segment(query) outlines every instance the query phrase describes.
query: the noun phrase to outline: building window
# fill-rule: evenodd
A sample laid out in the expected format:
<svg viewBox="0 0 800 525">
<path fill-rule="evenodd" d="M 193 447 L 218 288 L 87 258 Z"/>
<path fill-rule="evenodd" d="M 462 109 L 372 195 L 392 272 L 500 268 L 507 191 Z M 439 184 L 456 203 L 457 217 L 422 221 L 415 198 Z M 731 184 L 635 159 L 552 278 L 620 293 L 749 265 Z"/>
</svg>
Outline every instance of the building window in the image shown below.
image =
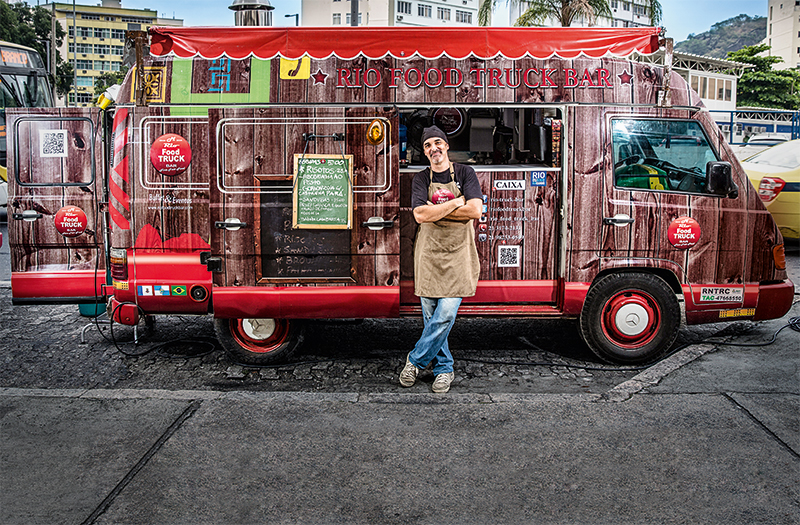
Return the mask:
<svg viewBox="0 0 800 525">
<path fill-rule="evenodd" d="M 124 40 L 125 36 L 125 30 L 121 29 L 111 29 L 111 38 L 115 39 Z"/>
<path fill-rule="evenodd" d="M 611 8 L 613 9 L 617 9 L 618 7 L 618 0 L 611 0 L 610 5 Z"/>
<path fill-rule="evenodd" d="M 110 63 L 109 61 L 105 61 L 98 60 L 94 61 L 94 68 L 95 70 L 104 71 L 109 71 L 111 70 Z"/>
<path fill-rule="evenodd" d="M 83 37 L 88 38 L 92 37 L 92 28 L 77 26 L 77 37 Z M 71 25 L 68 30 L 68 34 L 71 38 L 73 35 L 73 28 Z"/>
<path fill-rule="evenodd" d="M 419 4 L 418 7 L 418 16 L 425 17 L 429 18 L 432 17 L 432 7 L 429 5 Z"/>
<path fill-rule="evenodd" d="M 117 46 L 114 45 L 110 46 L 110 54 L 112 55 L 123 56 L 124 52 L 124 46 Z"/>
<path fill-rule="evenodd" d="M 93 87 L 94 85 L 93 81 L 93 77 L 78 76 L 76 79 L 76 85 L 79 87 Z"/>
<path fill-rule="evenodd" d="M 725 83 L 725 93 L 724 100 L 727 101 L 731 101 L 732 99 L 732 81 L 730 80 L 726 80 Z"/>
<path fill-rule="evenodd" d="M 437 10 L 437 18 L 440 20 L 450 20 L 451 18 L 450 13 L 450 9 L 446 8 L 438 7 Z"/>
<path fill-rule="evenodd" d="M 91 60 L 80 60 L 80 59 L 76 61 L 76 69 L 81 70 L 89 70 L 93 69 L 93 61 Z"/>
<path fill-rule="evenodd" d="M 336 13 L 332 15 L 332 24 L 335 25 L 341 25 L 341 15 L 340 13 Z"/>
<path fill-rule="evenodd" d="M 646 16 L 647 12 L 646 7 L 642 5 L 634 4 L 633 9 L 634 7 L 634 15 L 639 16 Z"/>
<path fill-rule="evenodd" d="M 346 25 L 351 25 L 351 13 L 346 13 Z M 362 13 L 358 13 L 358 21 L 357 25 L 361 25 L 362 21 Z"/>
<path fill-rule="evenodd" d="M 85 14 L 81 14 L 81 19 L 88 20 L 100 20 L 100 16 L 98 15 Z"/>
<path fill-rule="evenodd" d="M 625 11 L 630 11 L 630 3 L 625 1 L 622 2 L 624 12 Z"/>
<path fill-rule="evenodd" d="M 398 13 L 405 14 L 411 14 L 411 2 L 403 1 L 398 1 Z"/>
<path fill-rule="evenodd" d="M 151 24 L 153 21 L 150 19 L 145 18 L 125 17 L 121 17 L 121 22 L 132 23 L 147 24 Z"/>
<path fill-rule="evenodd" d="M 109 54 L 110 48 L 110 46 L 108 45 L 95 44 L 94 47 L 94 53 L 96 54 L 100 54 L 105 55 Z"/>
<path fill-rule="evenodd" d="M 94 31 L 94 37 L 97 38 L 110 38 L 110 32 L 109 28 L 94 28 L 93 33 Z"/>
<path fill-rule="evenodd" d="M 111 16 L 107 16 L 103 18 L 105 19 L 103 20 L 108 21 L 114 22 L 116 19 L 115 17 Z"/>
<path fill-rule="evenodd" d="M 466 12 L 457 10 L 456 13 L 456 22 L 471 24 L 472 24 L 472 13 L 470 12 Z"/>
<path fill-rule="evenodd" d="M 81 92 L 77 93 L 77 103 L 88 104 L 93 102 L 91 93 Z M 70 103 L 75 103 L 75 93 L 70 91 L 69 95 L 69 99 Z"/>
<path fill-rule="evenodd" d="M 85 54 L 92 53 L 93 49 L 92 44 L 84 43 L 77 43 L 77 53 Z M 75 46 L 71 41 L 68 46 L 68 50 L 71 54 L 75 52 Z"/>
</svg>

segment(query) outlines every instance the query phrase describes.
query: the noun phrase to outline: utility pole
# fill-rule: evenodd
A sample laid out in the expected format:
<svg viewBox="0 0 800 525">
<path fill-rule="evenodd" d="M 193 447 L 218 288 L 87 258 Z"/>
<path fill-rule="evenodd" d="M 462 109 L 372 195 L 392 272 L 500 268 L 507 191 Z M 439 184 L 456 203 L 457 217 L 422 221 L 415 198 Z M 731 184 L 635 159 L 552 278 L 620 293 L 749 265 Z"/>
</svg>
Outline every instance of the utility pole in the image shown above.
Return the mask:
<svg viewBox="0 0 800 525">
<path fill-rule="evenodd" d="M 73 0 L 73 82 L 74 102 L 74 107 L 78 107 L 77 96 L 77 41 L 76 16 L 76 7 L 75 0 Z M 68 99 L 65 106 L 69 106 Z"/>
<path fill-rule="evenodd" d="M 57 80 L 56 71 L 56 18 L 55 3 L 51 3 L 51 25 L 50 48 L 50 73 L 52 77 L 52 82 L 51 86 L 52 94 L 52 99 L 55 105 L 57 92 L 56 87 Z"/>
<path fill-rule="evenodd" d="M 359 0 L 351 0 L 351 26 L 354 27 L 358 26 Z"/>
</svg>

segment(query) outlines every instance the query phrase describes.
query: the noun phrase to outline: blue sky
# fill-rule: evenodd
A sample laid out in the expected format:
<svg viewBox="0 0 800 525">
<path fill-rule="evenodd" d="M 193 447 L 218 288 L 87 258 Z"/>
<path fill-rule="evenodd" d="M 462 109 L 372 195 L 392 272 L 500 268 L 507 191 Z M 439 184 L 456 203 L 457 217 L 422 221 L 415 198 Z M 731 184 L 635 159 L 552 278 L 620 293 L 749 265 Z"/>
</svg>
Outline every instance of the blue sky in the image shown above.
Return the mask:
<svg viewBox="0 0 800 525">
<path fill-rule="evenodd" d="M 667 36 L 671 37 L 677 42 L 685 40 L 690 33 L 700 33 L 709 29 L 713 24 L 743 13 L 752 16 L 766 16 L 768 0 L 661 0 L 663 15 L 662 25 L 667 28 Z M 182 18 L 186 26 L 233 26 L 233 12 L 227 8 L 233 2 L 228 0 L 122 0 L 123 7 L 138 9 L 142 8 L 157 9 L 161 16 Z M 294 24 L 294 18 L 284 17 L 288 14 L 300 13 L 300 0 L 271 0 L 271 4 L 275 7 L 273 14 L 273 26 L 288 26 Z M 78 3 L 95 4 L 84 0 L 78 0 Z M 502 7 L 506 4 L 501 0 L 497 3 Z M 28 0 L 30 4 L 35 4 L 37 0 Z M 70 0 L 60 0 L 65 3 Z"/>
</svg>

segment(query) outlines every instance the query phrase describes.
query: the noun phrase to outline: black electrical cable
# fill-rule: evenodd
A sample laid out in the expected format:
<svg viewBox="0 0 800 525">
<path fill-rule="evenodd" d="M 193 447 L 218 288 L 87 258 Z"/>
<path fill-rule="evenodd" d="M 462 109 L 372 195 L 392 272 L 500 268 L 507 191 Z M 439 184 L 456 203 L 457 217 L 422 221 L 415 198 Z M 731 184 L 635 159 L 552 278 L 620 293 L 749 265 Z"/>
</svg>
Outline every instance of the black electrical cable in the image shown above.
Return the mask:
<svg viewBox="0 0 800 525">
<path fill-rule="evenodd" d="M 188 339 L 184 338 L 179 338 L 163 342 L 149 348 L 141 352 L 135 353 L 125 351 L 119 346 L 113 331 L 114 319 L 117 309 L 124 305 L 135 305 L 141 316 L 145 316 L 144 312 L 140 306 L 130 302 L 123 302 L 115 306 L 110 317 L 110 329 L 111 341 L 119 352 L 128 357 L 142 357 L 154 352 L 158 355 L 172 359 L 185 358 L 183 359 L 203 357 L 212 353 L 218 349 L 218 344 L 215 338 L 205 337 L 201 337 Z M 176 343 L 192 343 L 202 345 L 206 345 L 210 347 L 206 352 L 187 354 L 175 354 L 161 351 L 166 347 Z M 128 344 L 133 341 L 127 341 Z"/>
</svg>

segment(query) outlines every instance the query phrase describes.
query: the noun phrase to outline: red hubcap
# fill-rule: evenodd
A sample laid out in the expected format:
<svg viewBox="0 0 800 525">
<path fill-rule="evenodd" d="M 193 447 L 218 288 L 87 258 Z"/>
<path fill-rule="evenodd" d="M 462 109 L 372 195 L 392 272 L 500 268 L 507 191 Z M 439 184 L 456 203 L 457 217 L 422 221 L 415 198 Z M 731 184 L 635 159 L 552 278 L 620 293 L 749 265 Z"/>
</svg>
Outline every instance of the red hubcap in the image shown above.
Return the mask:
<svg viewBox="0 0 800 525">
<path fill-rule="evenodd" d="M 639 290 L 626 290 L 616 294 L 608 300 L 604 306 L 601 321 L 603 332 L 608 339 L 618 346 L 629 349 L 638 349 L 652 341 L 656 335 L 661 322 L 661 311 L 653 297 Z"/>
<path fill-rule="evenodd" d="M 255 353 L 267 353 L 273 351 L 281 346 L 287 339 L 289 335 L 289 321 L 281 319 L 231 319 L 230 324 L 231 334 L 233 337 L 242 348 Z"/>
</svg>

